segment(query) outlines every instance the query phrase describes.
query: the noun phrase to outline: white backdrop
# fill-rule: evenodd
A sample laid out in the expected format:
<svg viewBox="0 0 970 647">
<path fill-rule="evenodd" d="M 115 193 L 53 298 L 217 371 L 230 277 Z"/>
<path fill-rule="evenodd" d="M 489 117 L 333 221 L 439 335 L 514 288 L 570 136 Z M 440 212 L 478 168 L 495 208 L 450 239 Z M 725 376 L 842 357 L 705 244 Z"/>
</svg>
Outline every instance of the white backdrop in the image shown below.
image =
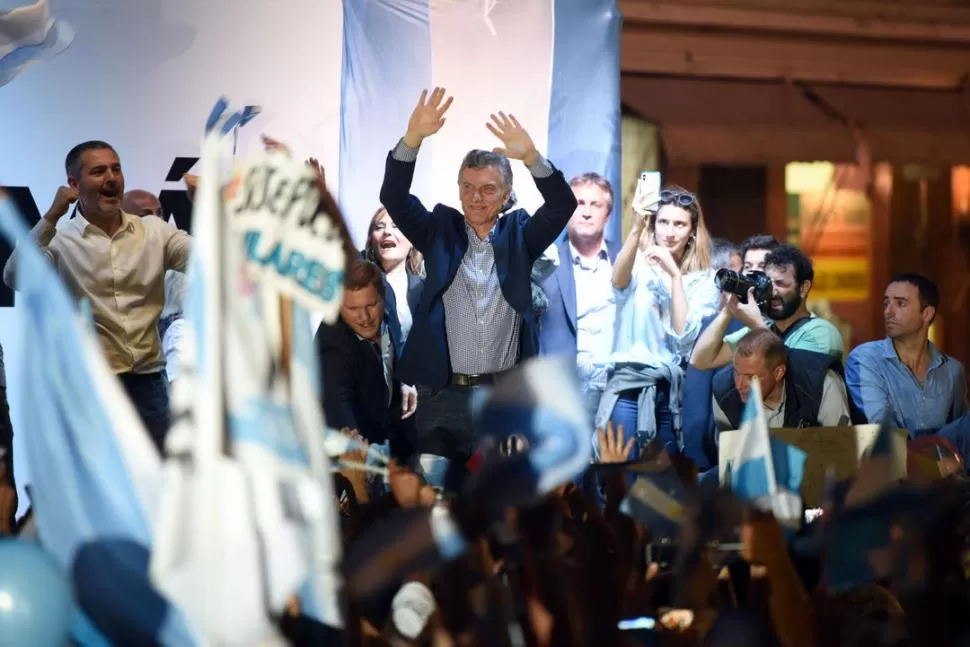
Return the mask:
<svg viewBox="0 0 970 647">
<path fill-rule="evenodd" d="M 72 146 L 87 139 L 104 139 L 116 147 L 122 159 L 128 189 L 141 188 L 158 194 L 174 157 L 197 157 L 206 116 L 221 94 L 236 104 L 259 104 L 265 111 L 241 132 L 241 149 L 263 131 L 292 144 L 295 155 L 317 155 L 326 166 L 330 186 L 337 186 L 338 176 L 342 10 L 339 0 L 266 0 L 259 2 L 227 0 L 51 0 L 52 15 L 70 22 L 77 34 L 73 45 L 57 58 L 33 66 L 0 90 L 0 185 L 29 186 L 42 214 L 48 208 L 56 190 L 64 181 L 63 157 Z M 23 338 L 16 308 L 0 308 L 0 342 L 4 351 L 15 436 L 30 432 L 23 423 L 16 371 L 25 353 L 29 356 L 29 341 Z M 29 479 L 29 468 L 19 460 L 15 471 L 21 485 Z"/>
<path fill-rule="evenodd" d="M 603 174 L 619 187 L 619 19 L 614 0 L 181 0 L 49 0 L 53 16 L 68 22 L 76 33 L 73 45 L 58 57 L 31 67 L 0 91 L 0 185 L 29 187 L 42 214 L 64 180 L 63 157 L 73 145 L 88 139 L 103 139 L 119 150 L 128 188 L 158 192 L 182 187 L 164 182 L 174 158 L 197 157 L 206 117 L 215 101 L 224 94 L 234 106 L 259 105 L 264 111 L 240 132 L 239 153 L 257 144 L 262 132 L 289 143 L 298 157 L 317 156 L 325 166 L 329 187 L 336 192 L 358 247 L 363 242 L 370 217 L 376 208 L 385 157 L 402 133 L 421 88 L 444 84 L 456 97 L 446 128 L 422 152 L 412 190 L 428 204 L 457 202 L 457 170 L 462 156 L 471 148 L 492 148 L 499 143 L 484 127 L 490 111 L 511 110 L 530 131 L 541 151 L 569 177 L 591 170 Z M 28 433 L 17 387 L 17 368 L 30 352 L 14 308 L 0 308 L 0 338 L 8 369 L 8 393 L 16 436 Z M 522 207 L 535 209 L 540 199 L 525 169 L 515 163 L 516 191 Z M 611 246 L 619 246 L 619 199 L 606 235 Z M 16 472 L 21 485 L 29 479 L 29 467 L 18 461 Z M 0 10 L 24 4 L 30 0 L 0 0 Z"/>
</svg>

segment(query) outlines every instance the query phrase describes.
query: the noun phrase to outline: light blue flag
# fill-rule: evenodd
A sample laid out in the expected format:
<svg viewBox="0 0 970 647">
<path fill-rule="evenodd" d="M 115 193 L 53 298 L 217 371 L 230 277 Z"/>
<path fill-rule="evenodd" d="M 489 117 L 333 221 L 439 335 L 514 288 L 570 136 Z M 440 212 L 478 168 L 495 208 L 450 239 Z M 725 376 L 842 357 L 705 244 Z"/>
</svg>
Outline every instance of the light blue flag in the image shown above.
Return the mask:
<svg viewBox="0 0 970 647">
<path fill-rule="evenodd" d="M 26 228 L 10 200 L 0 198 L 0 229 L 7 240 L 18 241 L 16 278 L 19 304 L 32 341 L 30 355 L 20 368 L 22 401 L 20 405 L 31 433 L 22 435 L 28 462 L 37 467 L 30 490 L 38 536 L 42 544 L 72 576 L 79 606 L 104 634 L 117 644 L 142 644 L 153 641 L 165 645 L 195 645 L 182 616 L 148 583 L 147 570 L 152 543 L 152 516 L 160 485 L 160 459 L 134 409 L 116 378 L 110 372 L 92 330 L 79 312 L 46 256 L 29 240 Z"/>
<path fill-rule="evenodd" d="M 48 0 L 39 0 L 31 4 L 20 6 L 8 11 L 0 11 L 0 86 L 4 85 L 20 74 L 31 64 L 52 58 L 65 50 L 74 40 L 74 30 L 62 20 L 51 20 Z"/>
<path fill-rule="evenodd" d="M 483 467 L 483 486 L 488 488 L 491 501 L 510 506 L 524 505 L 541 497 L 579 476 L 588 465 L 592 450 L 588 440 L 593 431 L 580 392 L 575 362 L 566 357 L 550 357 L 531 358 L 490 389 L 479 389 L 472 404 L 472 416 L 478 429 L 499 441 L 513 434 L 523 436 L 529 449 L 506 460 L 487 462 Z"/>
<path fill-rule="evenodd" d="M 800 488 L 803 478 L 806 455 L 802 450 L 770 437 L 764 411 L 760 385 L 756 377 L 752 383 L 742 416 L 740 428 L 741 440 L 735 456 L 727 463 L 725 471 L 729 476 L 730 487 L 739 498 L 766 512 L 771 512 L 782 526 L 789 531 L 800 526 L 802 519 Z"/>
</svg>

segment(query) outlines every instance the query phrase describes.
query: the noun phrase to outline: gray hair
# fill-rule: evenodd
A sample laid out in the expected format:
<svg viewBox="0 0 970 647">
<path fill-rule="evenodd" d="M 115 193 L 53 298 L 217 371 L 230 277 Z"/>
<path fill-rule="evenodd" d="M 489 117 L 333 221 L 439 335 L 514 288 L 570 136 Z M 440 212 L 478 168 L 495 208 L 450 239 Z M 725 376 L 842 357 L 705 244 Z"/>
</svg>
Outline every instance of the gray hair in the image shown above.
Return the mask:
<svg viewBox="0 0 970 647">
<path fill-rule="evenodd" d="M 741 256 L 740 251 L 737 245 L 730 241 L 722 238 L 713 238 L 711 241 L 711 263 L 712 269 L 716 271 L 730 266 L 732 256 L 736 255 Z"/>
<path fill-rule="evenodd" d="M 509 190 L 510 197 L 503 207 L 503 212 L 512 208 L 517 200 L 513 190 L 513 175 L 511 165 L 507 157 L 492 151 L 473 149 L 466 154 L 460 166 L 458 181 L 461 182 L 461 175 L 465 169 L 495 168 L 500 172 L 505 188 Z"/>
</svg>

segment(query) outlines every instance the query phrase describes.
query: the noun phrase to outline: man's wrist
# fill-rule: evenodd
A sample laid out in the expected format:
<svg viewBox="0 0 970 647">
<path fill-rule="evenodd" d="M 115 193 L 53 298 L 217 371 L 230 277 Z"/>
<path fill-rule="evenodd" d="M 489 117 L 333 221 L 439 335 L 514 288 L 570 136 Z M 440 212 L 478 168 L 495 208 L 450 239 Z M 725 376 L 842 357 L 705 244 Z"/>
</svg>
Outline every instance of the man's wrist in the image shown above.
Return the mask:
<svg viewBox="0 0 970 647">
<path fill-rule="evenodd" d="M 44 214 L 43 219 L 52 225 L 56 225 L 59 220 L 67 213 L 67 210 L 60 210 L 53 207 Z"/>
<path fill-rule="evenodd" d="M 403 143 L 410 148 L 416 149 L 420 147 L 423 141 L 423 137 L 417 135 L 407 131 L 402 139 Z"/>
<path fill-rule="evenodd" d="M 762 317 L 760 315 L 753 317 L 749 323 L 749 328 L 753 330 L 756 329 L 767 329 L 768 327 L 765 323 Z"/>
<path fill-rule="evenodd" d="M 537 150 L 533 149 L 524 156 L 522 161 L 526 166 L 531 169 L 537 165 L 541 158 L 541 157 Z"/>
</svg>

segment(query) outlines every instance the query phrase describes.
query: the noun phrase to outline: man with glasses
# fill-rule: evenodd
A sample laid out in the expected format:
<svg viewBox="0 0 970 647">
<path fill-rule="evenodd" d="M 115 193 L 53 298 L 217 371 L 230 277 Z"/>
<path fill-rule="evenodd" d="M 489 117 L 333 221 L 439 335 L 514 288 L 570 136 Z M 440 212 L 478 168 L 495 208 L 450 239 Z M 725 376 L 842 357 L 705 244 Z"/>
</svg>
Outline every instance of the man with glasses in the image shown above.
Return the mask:
<svg viewBox="0 0 970 647">
<path fill-rule="evenodd" d="M 471 423 L 468 404 L 474 388 L 490 384 L 520 361 L 537 354 L 538 340 L 530 279 L 533 264 L 560 235 L 578 205 L 565 177 L 540 155 L 528 133 L 512 115 L 493 114 L 486 128 L 503 143 L 496 151 L 470 150 L 457 173 L 461 211 L 439 204 L 429 211 L 409 192 L 422 140 L 440 131 L 451 100 L 440 87 L 430 93 L 423 91 L 404 135 L 388 156 L 380 198 L 391 219 L 424 256 L 427 279 L 398 370 L 402 381 L 418 385 L 420 405 L 416 412 L 419 452 L 461 459 L 474 453 L 480 440 Z M 529 169 L 545 202 L 532 216 L 522 209 L 508 210 L 512 191 L 511 159 L 521 160 Z"/>
</svg>

